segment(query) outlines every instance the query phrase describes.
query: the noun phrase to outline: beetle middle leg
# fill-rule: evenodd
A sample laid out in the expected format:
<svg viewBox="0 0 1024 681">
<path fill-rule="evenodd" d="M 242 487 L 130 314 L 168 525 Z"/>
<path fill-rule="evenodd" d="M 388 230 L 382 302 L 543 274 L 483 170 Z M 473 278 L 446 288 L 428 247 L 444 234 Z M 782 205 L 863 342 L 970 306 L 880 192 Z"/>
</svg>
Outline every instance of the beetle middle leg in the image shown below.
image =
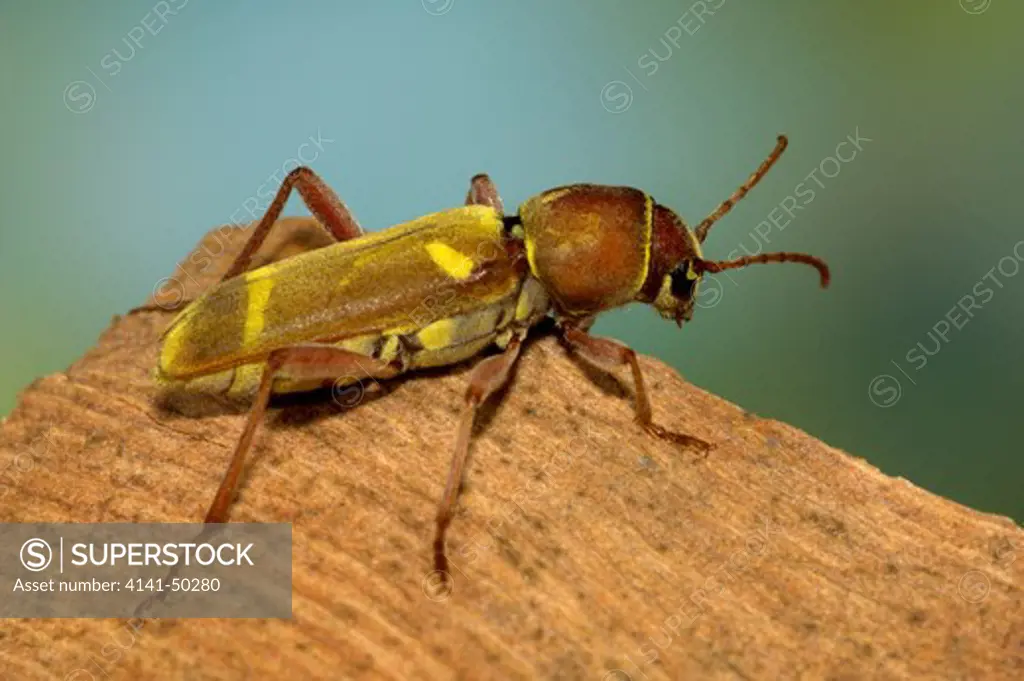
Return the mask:
<svg viewBox="0 0 1024 681">
<path fill-rule="evenodd" d="M 570 346 L 595 362 L 603 365 L 615 367 L 626 365 L 630 367 L 633 377 L 636 405 L 636 422 L 647 432 L 660 438 L 677 444 L 697 447 L 706 453 L 712 447 L 709 443 L 693 436 L 668 430 L 653 422 L 652 411 L 638 359 L 634 350 L 613 340 L 594 336 L 578 326 L 566 325 L 562 331 L 563 338 Z"/>
<path fill-rule="evenodd" d="M 443 581 L 449 579 L 448 561 L 445 551 L 445 534 L 452 520 L 468 454 L 472 429 L 478 407 L 505 384 L 520 352 L 521 338 L 513 337 L 501 355 L 489 357 L 478 363 L 473 369 L 465 397 L 465 406 L 459 423 L 455 445 L 445 489 L 437 510 L 434 546 L 435 569 L 439 572 Z"/>
<path fill-rule="evenodd" d="M 255 432 L 264 419 L 275 379 L 284 377 L 295 380 L 328 380 L 346 376 L 387 379 L 399 374 L 402 370 L 400 365 L 383 361 L 334 346 L 310 344 L 282 348 L 271 352 L 267 359 L 258 390 L 246 424 L 220 486 L 205 518 L 204 523 L 221 523 L 227 521 L 229 509 L 237 488 L 246 457 L 251 448 Z"/>
</svg>

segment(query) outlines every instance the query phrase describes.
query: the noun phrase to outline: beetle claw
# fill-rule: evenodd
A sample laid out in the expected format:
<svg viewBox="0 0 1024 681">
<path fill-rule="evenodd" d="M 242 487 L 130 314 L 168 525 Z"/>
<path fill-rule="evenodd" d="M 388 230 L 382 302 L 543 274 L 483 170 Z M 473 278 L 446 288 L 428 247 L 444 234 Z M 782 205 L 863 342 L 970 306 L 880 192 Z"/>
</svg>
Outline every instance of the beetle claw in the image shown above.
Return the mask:
<svg viewBox="0 0 1024 681">
<path fill-rule="evenodd" d="M 658 438 L 680 446 L 693 448 L 698 450 L 702 453 L 702 458 L 705 458 L 713 447 L 711 444 L 699 438 L 687 434 L 670 431 L 661 426 L 653 423 L 643 425 L 644 430 L 650 434 Z"/>
</svg>

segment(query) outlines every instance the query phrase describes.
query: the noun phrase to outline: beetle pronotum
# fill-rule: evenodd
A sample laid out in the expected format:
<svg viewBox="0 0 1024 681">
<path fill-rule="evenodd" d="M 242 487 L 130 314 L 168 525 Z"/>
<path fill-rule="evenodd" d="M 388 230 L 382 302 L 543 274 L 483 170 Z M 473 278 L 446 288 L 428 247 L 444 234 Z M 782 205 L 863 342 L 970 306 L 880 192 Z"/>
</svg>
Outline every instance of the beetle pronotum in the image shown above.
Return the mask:
<svg viewBox="0 0 1024 681">
<path fill-rule="evenodd" d="M 822 288 L 829 284 L 829 270 L 822 260 L 804 253 L 775 252 L 718 261 L 704 258 L 700 247 L 711 227 L 764 176 L 788 145 L 781 135 L 773 152 L 737 191 L 691 231 L 677 214 L 634 188 L 583 184 L 553 188 L 525 201 L 516 215 L 506 216 L 497 189 L 486 174 L 473 177 L 464 205 L 374 233 L 365 233 L 341 200 L 310 168 L 292 170 L 223 280 L 186 306 L 164 332 L 155 376 L 163 383 L 218 393 L 255 394 L 252 409 L 204 522 L 225 523 L 246 459 L 272 393 L 308 390 L 350 379 L 389 378 L 409 370 L 458 363 L 495 344 L 502 352 L 482 359 L 471 372 L 445 487 L 436 516 L 433 560 L 443 579 L 448 573 L 445 543 L 469 449 L 471 430 L 478 407 L 506 382 L 530 327 L 552 315 L 567 345 L 602 365 L 631 368 L 635 392 L 635 419 L 646 432 L 670 441 L 707 450 L 707 442 L 655 425 L 636 353 L 620 343 L 587 333 L 597 313 L 632 302 L 646 303 L 680 325 L 691 318 L 701 276 L 756 263 L 800 262 L 817 268 Z M 293 188 L 338 243 L 255 269 L 248 265 L 280 214 Z M 421 304 L 444 290 L 453 294 L 440 309 Z"/>
</svg>

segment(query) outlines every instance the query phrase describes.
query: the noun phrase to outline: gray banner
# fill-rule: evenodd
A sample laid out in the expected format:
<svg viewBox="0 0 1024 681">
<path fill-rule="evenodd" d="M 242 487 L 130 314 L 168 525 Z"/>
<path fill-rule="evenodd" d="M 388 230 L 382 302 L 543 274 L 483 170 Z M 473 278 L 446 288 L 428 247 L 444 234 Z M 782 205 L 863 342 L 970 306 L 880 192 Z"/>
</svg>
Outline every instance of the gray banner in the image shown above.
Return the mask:
<svg viewBox="0 0 1024 681">
<path fill-rule="evenodd" d="M 53 523 L 0 523 L 0 618 L 53 617 L 113 618 L 118 617 L 180 618 L 291 618 L 291 524 L 228 523 L 207 525 L 178 523 L 101 523 L 75 524 Z"/>
</svg>

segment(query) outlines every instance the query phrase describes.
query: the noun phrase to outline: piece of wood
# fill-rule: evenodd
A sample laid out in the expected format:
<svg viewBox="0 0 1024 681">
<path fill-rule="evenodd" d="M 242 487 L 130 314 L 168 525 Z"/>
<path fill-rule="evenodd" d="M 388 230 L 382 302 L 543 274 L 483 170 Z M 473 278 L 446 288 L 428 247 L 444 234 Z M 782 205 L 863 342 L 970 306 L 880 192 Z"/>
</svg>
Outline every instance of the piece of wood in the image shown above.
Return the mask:
<svg viewBox="0 0 1024 681">
<path fill-rule="evenodd" d="M 487 405 L 474 442 L 464 494 L 449 534 L 455 592 L 439 599 L 431 584 L 433 524 L 469 367 L 388 383 L 384 394 L 343 410 L 327 396 L 274 409 L 259 439 L 232 519 L 293 522 L 294 614 L 293 620 L 5 620 L 0 631 L 0 679 L 608 679 L 1024 679 L 1024 533 L 1012 521 L 969 509 L 898 480 L 783 423 L 762 419 L 687 383 L 658 360 L 642 357 L 657 423 L 717 444 L 707 459 L 644 435 L 634 423 L 628 374 L 614 379 L 572 357 L 550 336 L 528 342 L 510 388 Z M 7 521 L 201 521 L 243 425 L 247 405 L 209 398 L 163 398 L 150 379 L 160 332 L 172 315 L 145 313 L 115 320 L 96 346 L 65 372 L 34 381 L 0 429 L 0 519 Z M 210 234 L 175 274 L 190 296 L 225 272 L 248 231 L 224 227 Z M 288 219 L 288 229 L 273 232 L 262 257 L 281 257 L 294 243 L 321 244 L 329 239 L 306 219 Z"/>
</svg>

